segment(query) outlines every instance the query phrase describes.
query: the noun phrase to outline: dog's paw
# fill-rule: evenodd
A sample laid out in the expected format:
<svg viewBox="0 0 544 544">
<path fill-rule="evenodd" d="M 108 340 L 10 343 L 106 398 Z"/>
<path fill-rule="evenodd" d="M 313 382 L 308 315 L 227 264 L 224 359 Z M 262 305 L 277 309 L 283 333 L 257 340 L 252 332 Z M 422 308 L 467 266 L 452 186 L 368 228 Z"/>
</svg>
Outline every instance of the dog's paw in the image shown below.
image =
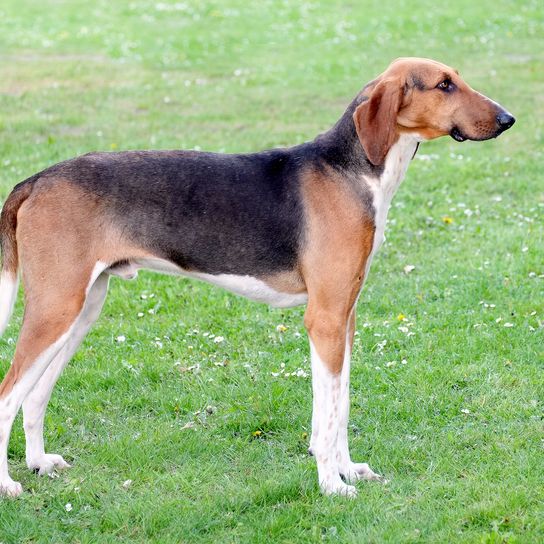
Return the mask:
<svg viewBox="0 0 544 544">
<path fill-rule="evenodd" d="M 24 491 L 20 483 L 15 481 L 8 477 L 7 479 L 0 481 L 0 496 L 4 496 L 12 498 L 18 497 Z"/>
<path fill-rule="evenodd" d="M 322 482 L 320 485 L 321 490 L 324 495 L 333 496 L 341 496 L 351 498 L 355 498 L 357 495 L 357 491 L 355 487 L 351 485 L 345 484 L 339 477 L 338 480 L 334 482 Z"/>
<path fill-rule="evenodd" d="M 35 471 L 40 475 L 51 474 L 57 469 L 63 469 L 70 468 L 70 465 L 64 460 L 62 456 L 55 454 L 44 454 L 36 460 L 27 461 L 27 465 L 29 469 Z"/>
<path fill-rule="evenodd" d="M 340 474 L 348 483 L 352 484 L 360 480 L 376 481 L 385 484 L 389 481 L 382 476 L 372 471 L 367 463 L 356 463 L 350 462 L 346 468 L 340 470 Z"/>
</svg>

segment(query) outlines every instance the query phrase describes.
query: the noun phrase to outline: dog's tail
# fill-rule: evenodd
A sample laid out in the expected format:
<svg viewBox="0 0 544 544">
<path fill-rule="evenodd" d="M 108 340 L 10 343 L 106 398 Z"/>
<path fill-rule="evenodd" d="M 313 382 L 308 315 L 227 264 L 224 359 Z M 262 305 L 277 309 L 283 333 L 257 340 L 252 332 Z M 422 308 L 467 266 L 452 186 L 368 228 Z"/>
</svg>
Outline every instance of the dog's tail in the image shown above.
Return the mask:
<svg viewBox="0 0 544 544">
<path fill-rule="evenodd" d="M 19 277 L 19 260 L 16 233 L 18 211 L 23 202 L 27 199 L 32 191 L 34 182 L 39 176 L 33 176 L 17 185 L 11 193 L 4 204 L 0 216 L 0 245 L 2 256 L 2 264 L 0 276 L 0 335 L 3 333 L 9 322 L 17 296 Z"/>
</svg>

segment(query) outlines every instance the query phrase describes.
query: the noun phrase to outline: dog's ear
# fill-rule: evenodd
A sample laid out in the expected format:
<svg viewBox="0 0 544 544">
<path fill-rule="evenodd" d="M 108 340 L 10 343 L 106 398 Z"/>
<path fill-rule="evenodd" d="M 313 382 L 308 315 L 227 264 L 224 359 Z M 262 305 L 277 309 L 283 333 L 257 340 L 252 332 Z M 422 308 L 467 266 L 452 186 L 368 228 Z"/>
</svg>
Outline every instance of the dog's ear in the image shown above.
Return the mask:
<svg viewBox="0 0 544 544">
<path fill-rule="evenodd" d="M 403 86 L 399 78 L 387 78 L 379 81 L 374 87 L 368 99 L 360 104 L 356 109 L 353 115 L 354 124 L 360 141 L 369 161 L 376 166 L 383 164 L 386 156 L 397 136 L 397 116 L 402 102 L 403 92 Z"/>
</svg>

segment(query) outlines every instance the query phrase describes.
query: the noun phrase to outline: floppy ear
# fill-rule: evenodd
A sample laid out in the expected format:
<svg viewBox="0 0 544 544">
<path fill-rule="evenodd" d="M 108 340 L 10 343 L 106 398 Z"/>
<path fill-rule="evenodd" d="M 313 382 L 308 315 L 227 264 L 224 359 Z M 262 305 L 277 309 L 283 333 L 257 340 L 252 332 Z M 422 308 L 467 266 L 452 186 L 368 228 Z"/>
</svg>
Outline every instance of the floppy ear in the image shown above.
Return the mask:
<svg viewBox="0 0 544 544">
<path fill-rule="evenodd" d="M 401 105 L 403 88 L 399 78 L 390 78 L 379 81 L 373 90 L 368 100 L 361 103 L 356 109 L 353 115 L 356 130 L 360 141 L 369 161 L 376 166 L 383 164 L 388 151 L 395 141 L 397 134 L 396 128 L 397 122 L 397 115 Z"/>
</svg>

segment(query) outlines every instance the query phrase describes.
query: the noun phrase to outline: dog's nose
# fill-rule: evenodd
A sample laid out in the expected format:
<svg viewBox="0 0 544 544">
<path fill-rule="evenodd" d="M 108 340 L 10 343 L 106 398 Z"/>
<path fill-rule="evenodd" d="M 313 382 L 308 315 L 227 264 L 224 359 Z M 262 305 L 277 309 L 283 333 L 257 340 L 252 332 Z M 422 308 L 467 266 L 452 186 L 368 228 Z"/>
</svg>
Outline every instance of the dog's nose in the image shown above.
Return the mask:
<svg viewBox="0 0 544 544">
<path fill-rule="evenodd" d="M 515 119 L 512 115 L 505 111 L 503 111 L 497 115 L 496 119 L 500 128 L 503 130 L 507 130 L 508 129 L 515 123 Z"/>
</svg>

